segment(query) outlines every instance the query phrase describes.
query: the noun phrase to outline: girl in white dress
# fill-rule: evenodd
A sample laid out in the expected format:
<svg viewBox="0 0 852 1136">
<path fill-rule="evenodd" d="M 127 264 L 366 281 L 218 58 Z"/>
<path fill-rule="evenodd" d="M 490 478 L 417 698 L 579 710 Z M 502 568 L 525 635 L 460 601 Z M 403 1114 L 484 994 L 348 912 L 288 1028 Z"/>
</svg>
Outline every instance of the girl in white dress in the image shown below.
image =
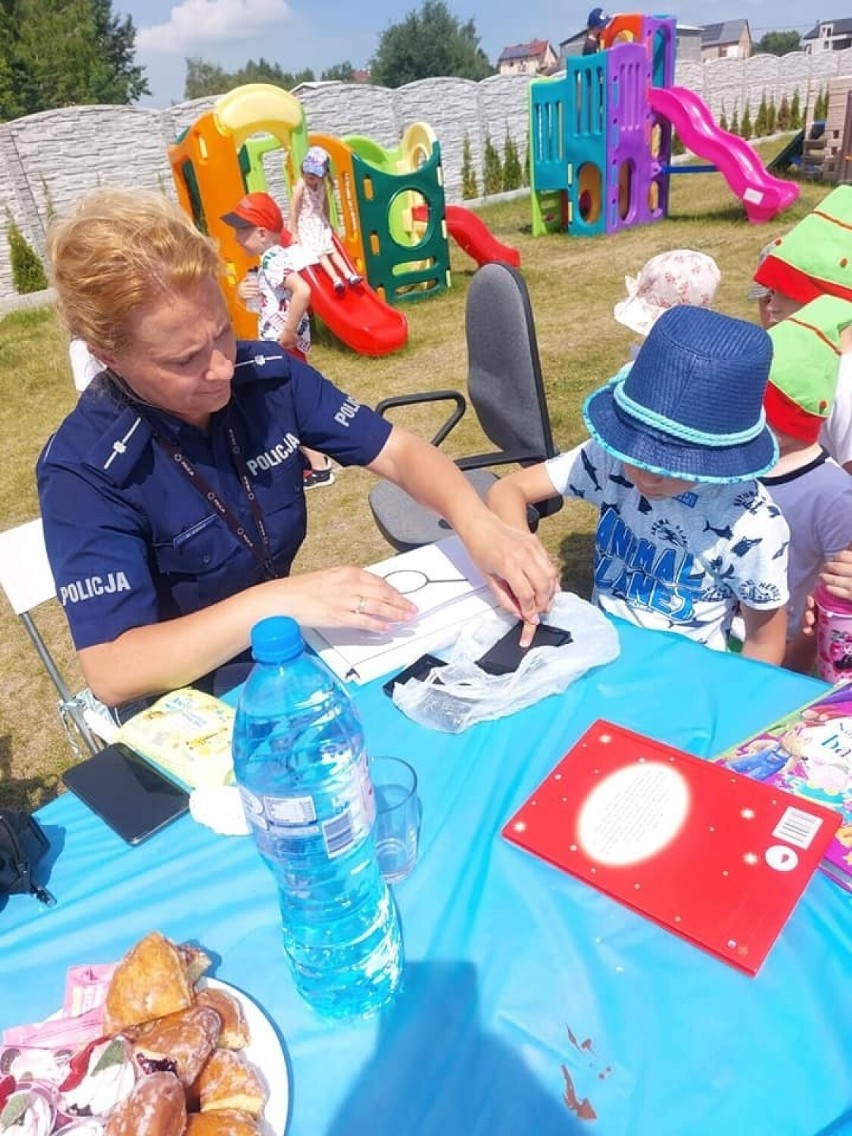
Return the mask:
<svg viewBox="0 0 852 1136">
<path fill-rule="evenodd" d="M 294 187 L 291 202 L 291 228 L 296 232 L 299 243 L 309 252 L 318 259 L 324 270 L 331 279 L 336 293 L 341 296 L 345 290 L 344 278 L 353 287 L 362 282 L 363 278 L 355 273 L 335 246 L 328 213 L 327 186 L 330 164 L 330 157 L 326 150 L 319 146 L 311 146 L 307 152 L 301 164 L 301 175 Z"/>
</svg>

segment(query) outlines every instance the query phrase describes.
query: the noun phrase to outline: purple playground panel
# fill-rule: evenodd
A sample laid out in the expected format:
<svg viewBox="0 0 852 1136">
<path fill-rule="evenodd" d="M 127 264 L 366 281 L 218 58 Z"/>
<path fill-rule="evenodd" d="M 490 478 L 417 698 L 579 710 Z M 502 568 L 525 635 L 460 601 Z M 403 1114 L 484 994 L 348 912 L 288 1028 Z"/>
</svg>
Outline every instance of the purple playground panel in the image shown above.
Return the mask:
<svg viewBox="0 0 852 1136">
<path fill-rule="evenodd" d="M 660 208 L 651 206 L 652 166 L 649 149 L 650 111 L 646 97 L 651 68 L 644 45 L 636 43 L 623 43 L 608 49 L 608 86 L 609 126 L 607 142 L 607 212 L 606 231 L 610 233 L 656 220 L 664 215 Z"/>
</svg>

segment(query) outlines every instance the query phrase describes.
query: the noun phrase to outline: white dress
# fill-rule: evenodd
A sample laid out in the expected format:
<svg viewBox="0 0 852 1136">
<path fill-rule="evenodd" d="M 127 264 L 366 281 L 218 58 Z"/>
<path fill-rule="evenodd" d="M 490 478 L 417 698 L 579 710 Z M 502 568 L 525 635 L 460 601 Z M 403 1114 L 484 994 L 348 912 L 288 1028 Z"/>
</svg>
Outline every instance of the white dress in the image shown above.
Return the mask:
<svg viewBox="0 0 852 1136">
<path fill-rule="evenodd" d="M 315 258 L 334 253 L 333 234 L 325 212 L 326 196 L 327 189 L 325 179 L 312 188 L 305 182 L 298 222 L 298 240 Z"/>
</svg>

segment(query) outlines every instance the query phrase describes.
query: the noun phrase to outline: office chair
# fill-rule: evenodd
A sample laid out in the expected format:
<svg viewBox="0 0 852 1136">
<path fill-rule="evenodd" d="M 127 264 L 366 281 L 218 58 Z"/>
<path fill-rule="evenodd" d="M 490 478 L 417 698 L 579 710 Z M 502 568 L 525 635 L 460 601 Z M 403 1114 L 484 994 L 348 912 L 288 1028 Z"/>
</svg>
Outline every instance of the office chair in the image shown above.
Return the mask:
<svg viewBox="0 0 852 1136">
<path fill-rule="evenodd" d="M 20 618 L 59 696 L 58 711 L 70 743 L 77 756 L 81 755 L 79 740 L 91 755 L 101 747 L 92 728 L 95 716 L 108 713 L 105 708 L 98 709 L 93 697 L 88 690 L 72 695 L 36 625 L 31 611 L 57 594 L 45 547 L 42 524 L 40 518 L 0 533 L 0 584 L 13 610 Z M 109 733 L 109 723 L 105 721 L 104 733 Z"/>
<path fill-rule="evenodd" d="M 521 272 L 506 264 L 494 261 L 479 268 L 471 282 L 466 302 L 465 327 L 468 356 L 468 396 L 484 433 L 497 449 L 487 452 L 453 459 L 483 499 L 498 477 L 488 467 L 517 464 L 525 467 L 557 455 L 553 440 L 529 296 Z M 369 504 L 378 527 L 387 541 L 401 552 L 447 537 L 450 530 L 446 522 L 418 504 L 406 492 L 389 482 L 380 482 L 369 493 Z M 396 408 L 430 402 L 451 402 L 450 413 L 430 442 L 439 447 L 466 413 L 468 400 L 458 391 L 440 390 L 385 398 L 375 408 L 382 415 Z M 528 522 L 534 532 L 540 517 L 556 513 L 563 503 L 561 495 L 528 508 Z"/>
</svg>

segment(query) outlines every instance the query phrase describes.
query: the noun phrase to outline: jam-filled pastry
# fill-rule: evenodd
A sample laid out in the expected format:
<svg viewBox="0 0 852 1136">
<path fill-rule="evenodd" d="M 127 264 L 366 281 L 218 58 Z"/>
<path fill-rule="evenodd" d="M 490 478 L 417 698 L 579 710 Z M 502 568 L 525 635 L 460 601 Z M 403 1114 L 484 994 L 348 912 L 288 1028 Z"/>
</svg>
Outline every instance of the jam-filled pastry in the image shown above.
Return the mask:
<svg viewBox="0 0 852 1136">
<path fill-rule="evenodd" d="M 147 1022 L 186 1008 L 193 1003 L 194 992 L 188 978 L 185 962 L 179 948 L 159 932 L 152 932 L 137 943 L 117 965 L 108 989 L 104 1006 L 104 1029 L 107 1034 L 118 1033 L 128 1027 Z"/>
<path fill-rule="evenodd" d="M 186 1136 L 261 1136 L 261 1129 L 255 1118 L 246 1112 L 228 1109 L 223 1109 L 199 1113 L 190 1114 L 187 1119 Z"/>
<path fill-rule="evenodd" d="M 259 1116 L 265 1105 L 268 1094 L 259 1074 L 245 1059 L 242 1054 L 231 1050 L 215 1049 L 203 1067 L 193 1091 L 197 1092 L 201 1111 L 225 1109 L 233 1109 L 247 1112 L 253 1116 Z"/>
<path fill-rule="evenodd" d="M 215 1010 L 221 1020 L 222 1026 L 217 1045 L 221 1048 L 239 1050 L 248 1045 L 250 1040 L 250 1034 L 241 1003 L 227 992 L 219 988 L 206 987 L 196 992 L 196 1004 L 207 1006 Z"/>
<path fill-rule="evenodd" d="M 133 1091 L 110 1115 L 106 1122 L 105 1136 L 182 1136 L 186 1126 L 186 1110 L 184 1089 L 176 1077 L 169 1072 L 157 1072 L 138 1081 Z"/>
<path fill-rule="evenodd" d="M 185 1086 L 190 1085 L 198 1076 L 217 1043 L 221 1026 L 219 1015 L 212 1008 L 198 1005 L 151 1022 L 137 1032 L 133 1044 L 136 1061 L 144 1073 L 164 1069 L 173 1072 Z"/>
</svg>

